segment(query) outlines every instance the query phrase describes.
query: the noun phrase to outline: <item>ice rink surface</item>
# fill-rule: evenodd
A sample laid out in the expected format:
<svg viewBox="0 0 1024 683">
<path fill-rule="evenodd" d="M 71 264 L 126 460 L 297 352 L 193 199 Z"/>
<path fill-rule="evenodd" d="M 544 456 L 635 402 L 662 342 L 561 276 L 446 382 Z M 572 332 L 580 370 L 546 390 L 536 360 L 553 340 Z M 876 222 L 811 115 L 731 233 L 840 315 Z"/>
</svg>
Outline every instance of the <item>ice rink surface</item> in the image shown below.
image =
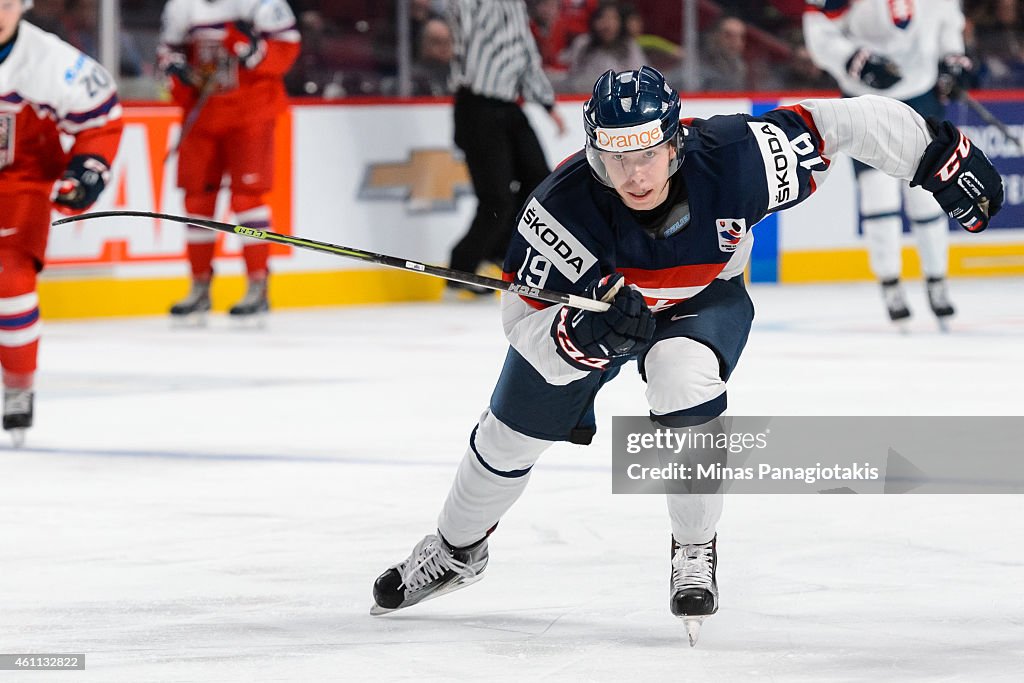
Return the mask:
<svg viewBox="0 0 1024 683">
<path fill-rule="evenodd" d="M 383 619 L 369 616 L 371 581 L 430 531 L 477 416 L 485 405 L 506 353 L 496 304 L 434 304 L 274 313 L 265 331 L 239 331 L 217 316 L 206 330 L 171 330 L 164 318 L 46 324 L 34 428 L 23 451 L 0 449 L 0 653 L 83 652 L 86 671 L 0 675 L 0 680 L 119 681 L 433 681 L 437 680 L 694 681 L 1024 680 L 1024 500 L 1016 496 L 728 496 L 719 532 L 720 612 L 705 623 L 697 648 L 688 647 L 683 625 L 668 612 L 669 526 L 661 497 L 610 495 L 610 416 L 646 414 L 642 382 L 629 367 L 599 396 L 599 438 L 588 448 L 557 444 L 539 461 L 528 490 L 491 539 L 491 564 L 482 583 Z M 1024 280 L 959 280 L 950 289 L 960 312 L 949 335 L 938 334 L 919 283 L 907 283 L 915 318 L 904 337 L 889 329 L 874 285 L 752 287 L 758 312 L 750 342 L 729 389 L 731 415 L 1019 415 L 1024 413 Z"/>
</svg>

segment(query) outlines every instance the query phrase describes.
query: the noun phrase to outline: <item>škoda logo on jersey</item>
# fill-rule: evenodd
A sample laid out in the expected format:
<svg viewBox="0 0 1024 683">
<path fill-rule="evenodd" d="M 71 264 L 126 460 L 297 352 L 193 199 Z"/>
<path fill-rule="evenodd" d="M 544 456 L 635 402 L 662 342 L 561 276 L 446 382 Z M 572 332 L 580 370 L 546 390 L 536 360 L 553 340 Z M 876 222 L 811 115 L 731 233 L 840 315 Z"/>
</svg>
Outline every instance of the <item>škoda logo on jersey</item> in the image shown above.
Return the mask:
<svg viewBox="0 0 1024 683">
<path fill-rule="evenodd" d="M 518 225 L 518 231 L 534 249 L 552 263 L 560 273 L 572 282 L 577 282 L 583 274 L 596 264 L 597 259 L 569 230 L 555 219 L 540 203 L 536 198 L 532 198 L 523 213 Z"/>
<path fill-rule="evenodd" d="M 718 232 L 718 237 L 720 250 L 727 253 L 735 252 L 739 244 L 747 230 L 745 219 L 739 218 L 721 218 L 716 220 L 716 225 Z"/>
</svg>

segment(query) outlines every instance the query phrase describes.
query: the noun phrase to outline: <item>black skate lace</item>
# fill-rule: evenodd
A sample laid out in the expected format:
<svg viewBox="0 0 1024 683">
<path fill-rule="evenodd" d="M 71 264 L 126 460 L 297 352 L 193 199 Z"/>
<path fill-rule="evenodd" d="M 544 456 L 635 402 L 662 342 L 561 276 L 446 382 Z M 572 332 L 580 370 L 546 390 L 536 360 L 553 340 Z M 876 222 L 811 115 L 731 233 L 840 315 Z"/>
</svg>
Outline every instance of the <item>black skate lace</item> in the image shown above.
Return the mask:
<svg viewBox="0 0 1024 683">
<path fill-rule="evenodd" d="M 471 578 L 476 574 L 469 566 L 455 559 L 447 547 L 437 535 L 428 535 L 415 546 L 408 560 L 399 567 L 402 582 L 409 591 L 415 591 L 425 587 L 442 576 L 445 572 L 450 570 L 465 578 Z"/>
<path fill-rule="evenodd" d="M 672 559 L 673 573 L 672 581 L 674 590 L 678 591 L 690 588 L 698 588 L 710 590 L 712 586 L 713 551 L 711 542 L 703 545 L 682 545 Z"/>
</svg>

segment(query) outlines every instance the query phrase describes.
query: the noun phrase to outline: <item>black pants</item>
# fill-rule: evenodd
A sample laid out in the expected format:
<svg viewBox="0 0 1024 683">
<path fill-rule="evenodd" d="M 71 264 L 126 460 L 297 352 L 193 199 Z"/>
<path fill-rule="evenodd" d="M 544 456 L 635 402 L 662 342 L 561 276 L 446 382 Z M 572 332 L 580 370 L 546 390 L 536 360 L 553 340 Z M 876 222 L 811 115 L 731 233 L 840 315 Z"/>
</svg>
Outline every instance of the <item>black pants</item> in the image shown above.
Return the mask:
<svg viewBox="0 0 1024 683">
<path fill-rule="evenodd" d="M 516 215 L 530 194 L 550 171 L 538 139 L 521 109 L 514 103 L 479 96 L 462 88 L 455 94 L 454 115 L 454 141 L 463 152 L 478 201 L 477 211 L 468 231 L 455 246 L 451 254 L 450 265 L 453 269 L 472 272 L 485 260 L 501 263 L 509 244 Z"/>
</svg>

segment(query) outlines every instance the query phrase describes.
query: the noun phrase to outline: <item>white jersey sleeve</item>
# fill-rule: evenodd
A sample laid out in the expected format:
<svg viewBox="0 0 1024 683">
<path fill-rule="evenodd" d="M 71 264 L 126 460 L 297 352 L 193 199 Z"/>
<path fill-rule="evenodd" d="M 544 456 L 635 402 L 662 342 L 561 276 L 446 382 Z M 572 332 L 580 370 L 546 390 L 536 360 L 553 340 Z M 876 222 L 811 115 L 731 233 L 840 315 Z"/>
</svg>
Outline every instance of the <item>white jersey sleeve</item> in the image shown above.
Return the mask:
<svg viewBox="0 0 1024 683">
<path fill-rule="evenodd" d="M 844 153 L 893 177 L 908 180 L 913 177 L 932 137 L 924 120 L 908 106 L 890 98 L 867 95 L 853 98 L 809 100 L 801 101 L 798 106 L 810 114 L 824 146 L 822 152 L 827 158 L 839 153 Z"/>
</svg>

